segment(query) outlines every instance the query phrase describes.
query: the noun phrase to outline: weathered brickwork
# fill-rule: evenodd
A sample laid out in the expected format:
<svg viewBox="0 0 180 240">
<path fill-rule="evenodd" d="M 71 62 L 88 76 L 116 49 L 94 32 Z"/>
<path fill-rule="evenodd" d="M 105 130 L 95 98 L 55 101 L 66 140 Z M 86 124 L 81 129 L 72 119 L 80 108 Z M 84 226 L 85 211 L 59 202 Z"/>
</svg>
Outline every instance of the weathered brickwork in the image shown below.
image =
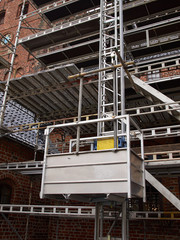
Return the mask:
<svg viewBox="0 0 180 240">
<path fill-rule="evenodd" d="M 50 216 L 32 216 L 16 214 L 5 214 L 5 215 L 22 238 L 28 240 L 55 240 L 59 239 L 64 240 L 94 240 L 94 219 L 84 219 L 74 218 L 70 219 Z M 0 171 L 0 184 L 8 184 L 12 189 L 10 204 L 16 204 L 49 205 L 92 205 L 92 204 L 69 201 L 61 202 L 57 200 L 40 199 L 39 196 L 41 181 L 41 175 L 23 175 L 17 172 L 7 171 Z M 180 232 L 179 221 L 159 220 L 137 220 L 135 221 L 130 221 L 130 240 L 179 240 Z M 30 161 L 34 159 L 34 151 L 33 149 L 11 139 L 5 138 L 0 138 L 0 163 L 19 162 Z M 12 38 L 11 40 L 14 44 L 18 21 L 17 13 L 19 4 L 21 4 L 23 0 L 2 0 L 0 3 L 0 12 L 6 10 L 4 23 L 0 25 L 0 32 L 4 35 L 11 33 Z M 19 77 L 24 74 L 36 72 L 42 68 L 32 56 L 20 46 L 17 49 L 12 78 Z M 178 197 L 180 197 L 180 178 L 175 176 L 173 177 L 162 176 L 157 179 L 162 182 L 166 187 Z M 8 224 L 0 214 L 0 240 L 18 240 L 18 236 L 12 230 Z M 50 138 L 53 144 L 58 144 L 59 151 L 67 152 L 69 148 L 68 141 L 73 137 L 62 135 L 52 134 Z M 180 67 L 174 67 L 161 70 L 160 77 L 167 77 L 175 75 L 180 75 Z M 112 237 L 121 237 L 121 221 L 117 221 L 112 231 Z M 47 27 L 40 18 L 34 17 L 30 19 L 30 25 L 37 27 Z M 177 211 L 166 199 L 162 198 L 162 206 L 163 211 Z M 113 220 L 104 220 L 103 236 L 106 237 L 110 228 L 113 224 Z M 170 150 L 175 150 L 179 149 L 179 144 L 161 145 L 161 151 Z M 7 80 L 7 69 L 0 71 L 0 81 Z M 145 152 L 154 151 L 159 151 L 159 146 L 150 146 L 145 148 Z M 19 37 L 23 37 L 33 33 L 33 32 L 24 28 Z M 0 44 L 0 51 L 8 51 L 5 47 Z M 143 81 L 148 81 L 148 76 L 140 76 Z M 42 155 L 38 153 L 37 160 L 42 160 Z M 9 54 L 4 57 L 10 62 L 10 56 Z M 29 12 L 34 9 L 29 4 Z M 144 204 L 143 210 L 148 210 Z"/>
<path fill-rule="evenodd" d="M 28 235 L 28 240 L 39 240 L 43 239 L 52 240 L 56 240 L 57 237 L 63 240 L 77 240 L 81 239 L 88 240 L 93 240 L 94 219 L 70 219 L 54 217 L 39 216 L 39 217 L 15 214 L 8 214 L 7 216 L 11 223 L 23 238 L 26 234 L 26 230 Z M 88 205 L 87 203 L 69 202 L 62 202 L 39 198 L 41 176 L 26 176 L 10 171 L 0 171 L 0 183 L 8 183 L 12 188 L 11 204 L 29 204 L 36 205 L 40 204 L 47 205 L 51 204 L 58 205 Z M 146 220 L 144 221 L 130 221 L 130 240 L 140 240 L 145 238 L 149 240 L 161 239 L 174 240 L 178 239 L 179 233 L 179 221 L 169 221 L 165 220 L 153 221 Z M 33 150 L 10 139 L 1 139 L 1 153 L 0 157 L 2 162 L 23 161 L 32 160 L 33 156 Z M 162 177 L 158 178 L 162 183 L 178 197 L 179 195 L 179 177 Z M 0 219 L 0 239 L 6 240 L 13 239 L 19 239 L 16 235 L 9 227 L 2 217 Z M 121 222 L 118 220 L 113 229 L 112 234 L 113 237 L 121 237 Z M 163 211 L 177 211 L 167 200 L 163 199 Z M 104 229 L 103 236 L 106 236 L 112 224 L 112 220 L 104 220 Z"/>
<path fill-rule="evenodd" d="M 23 1 L 22 0 L 18 1 L 16 0 L 10 1 L 2 0 L 0 3 L 0 12 L 5 9 L 5 13 L 4 24 L 0 24 L 0 32 L 5 36 L 8 34 L 12 35 L 11 36 L 11 41 L 14 45 L 17 30 L 17 26 L 19 21 L 19 17 L 17 17 L 17 14 L 19 6 Z M 11 78 L 15 78 L 28 73 L 36 72 L 43 68 L 39 64 L 23 47 L 19 46 L 18 47 L 16 53 L 15 61 Z M 45 27 L 44 21 L 42 20 L 36 16 L 37 17 L 31 17 L 28 21 L 31 27 Z M 3 46 L 0 42 L 0 51 L 4 53 L 3 54 L 5 59 L 10 62 L 11 60 L 11 56 L 9 48 L 8 49 L 5 45 Z M 20 32 L 20 38 L 34 33 L 34 30 L 31 31 L 31 30 L 23 28 Z M 5 69 L 0 71 L 0 80 L 2 81 L 7 79 L 8 75 L 8 71 L 9 70 Z M 29 4 L 28 12 L 29 10 L 29 12 L 34 10 L 32 6 Z M 24 22 L 21 27 L 27 27 Z"/>
</svg>

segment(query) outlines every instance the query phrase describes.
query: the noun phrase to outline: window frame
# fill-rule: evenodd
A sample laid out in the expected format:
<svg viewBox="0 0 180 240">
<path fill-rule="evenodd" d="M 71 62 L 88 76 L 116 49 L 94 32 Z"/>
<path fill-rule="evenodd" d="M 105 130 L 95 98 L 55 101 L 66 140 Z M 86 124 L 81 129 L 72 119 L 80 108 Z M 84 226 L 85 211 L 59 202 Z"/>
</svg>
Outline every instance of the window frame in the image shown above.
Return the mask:
<svg viewBox="0 0 180 240">
<path fill-rule="evenodd" d="M 12 196 L 12 186 L 5 182 L 0 182 L 0 204 L 10 204 Z"/>
<path fill-rule="evenodd" d="M 22 3 L 18 5 L 18 9 L 17 12 L 16 17 L 19 17 L 21 14 L 23 3 Z M 29 4 L 27 1 L 25 4 L 23 15 L 26 15 L 28 12 L 29 8 Z"/>
<path fill-rule="evenodd" d="M 0 11 L 0 25 L 4 24 L 5 20 L 5 16 L 6 12 L 7 11 L 4 10 Z"/>
</svg>

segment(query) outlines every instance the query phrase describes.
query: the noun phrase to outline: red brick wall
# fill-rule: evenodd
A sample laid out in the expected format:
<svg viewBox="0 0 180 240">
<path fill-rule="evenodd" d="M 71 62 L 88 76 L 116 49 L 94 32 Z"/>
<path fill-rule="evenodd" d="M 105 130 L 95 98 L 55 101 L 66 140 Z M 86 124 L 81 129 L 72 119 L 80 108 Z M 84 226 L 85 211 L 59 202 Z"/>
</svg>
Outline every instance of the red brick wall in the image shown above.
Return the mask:
<svg viewBox="0 0 180 240">
<path fill-rule="evenodd" d="M 135 221 L 130 221 L 129 229 L 130 231 L 130 240 L 145 240 L 143 239 L 150 240 L 179 240 L 180 232 L 179 225 L 179 221 L 157 220 L 137 220 Z M 54 240 L 58 239 L 65 240 L 94 240 L 94 221 L 90 219 L 65 219 L 51 218 L 49 225 L 50 233 L 49 231 L 48 240 Z M 110 235 L 115 238 L 121 238 L 121 221 L 117 221 Z M 103 237 L 107 237 L 108 232 L 113 223 L 113 220 L 104 220 L 103 225 L 104 229 L 103 230 Z"/>
<path fill-rule="evenodd" d="M 161 70 L 161 75 L 160 73 L 161 78 L 170 77 L 176 75 L 180 75 L 180 66 L 176 66 L 178 67 L 174 67 L 166 68 Z"/>
<path fill-rule="evenodd" d="M 61 153 L 64 153 L 69 152 L 69 143 L 71 138 L 72 140 L 72 136 L 65 134 L 62 129 L 55 129 L 51 134 L 50 132 L 49 140 L 50 138 L 50 143 L 49 147 L 51 147 L 51 150 L 58 150 L 60 154 Z"/>
<path fill-rule="evenodd" d="M 40 239 L 55 240 L 58 238 L 62 240 L 74 240 L 78 239 L 89 240 L 93 240 L 94 223 L 94 219 L 69 219 L 54 217 L 30 216 L 28 220 L 28 215 L 8 214 L 8 218 L 20 235 L 24 238 L 26 231 L 26 225 L 28 221 L 28 240 L 42 240 Z M 0 182 L 5 182 L 12 186 L 13 191 L 12 193 L 11 204 L 36 204 L 34 205 L 42 204 L 47 205 L 51 204 L 58 205 L 86 205 L 86 203 L 70 202 L 62 202 L 39 198 L 41 176 L 30 176 L 32 177 L 21 175 L 20 173 L 7 171 L 0 171 Z M 179 221 L 171 221 L 161 220 L 157 221 L 151 220 L 152 221 L 147 220 L 145 221 L 130 221 L 130 240 L 142 240 L 146 238 L 147 240 L 164 239 L 170 240 L 171 239 L 176 240 L 179 236 Z M 10 139 L 2 138 L 0 141 L 0 162 L 24 161 L 33 159 L 33 150 Z M 179 195 L 179 177 L 169 177 L 165 176 L 158 179 L 178 197 Z M 7 240 L 14 239 L 18 239 L 9 227 L 7 223 L 0 216 L 0 239 Z M 121 221 L 118 221 L 115 226 L 112 232 L 112 237 L 121 237 Z M 167 200 L 163 199 L 163 205 L 164 211 L 177 211 Z M 104 229 L 103 236 L 106 236 L 112 224 L 112 220 L 104 220 Z"/>
<path fill-rule="evenodd" d="M 17 17 L 18 6 L 22 3 L 22 0 L 15 0 L 11 1 L 3 0 L 0 3 L 0 11 L 4 9 L 6 10 L 4 24 L 0 24 L 0 32 L 4 35 L 11 33 L 12 37 L 11 41 L 14 45 L 16 34 L 17 28 L 19 20 L 19 17 Z M 17 48 L 15 62 L 13 70 L 12 77 L 10 78 L 20 77 L 22 73 L 23 75 L 26 74 L 38 71 L 38 70 L 42 69 L 42 67 L 32 56 L 31 58 L 29 54 L 23 47 L 19 46 Z M 46 27 L 47 24 L 37 15 L 36 16 L 29 18 L 28 19 L 28 23 L 29 21 L 31 27 L 42 28 Z M 33 34 L 35 32 L 28 29 L 25 29 L 21 28 L 20 33 L 20 38 Z M 7 69 L 3 69 L 5 70 L 0 70 L 0 80 L 6 80 L 8 71 Z M 10 51 L 8 49 L 6 46 L 2 46 L 0 42 L 0 51 L 6 51 L 1 54 L 5 54 Z M 3 57 L 10 62 L 11 60 L 11 54 L 7 55 Z M 29 8 L 28 12 L 32 12 L 34 9 L 29 3 Z M 28 27 L 23 23 L 22 26 L 24 27 Z M 17 73 L 20 72 L 21 74 Z"/>
<path fill-rule="evenodd" d="M 69 219 L 54 217 L 31 216 L 15 214 L 6 214 L 6 215 L 11 223 L 23 239 L 25 239 L 26 230 L 26 226 L 28 222 L 28 236 L 27 240 L 54 240 L 58 239 L 65 240 L 93 240 L 94 223 L 94 219 Z M 82 203 L 69 202 L 69 203 L 49 200 L 39 198 L 41 176 L 26 176 L 19 174 L 21 173 L 6 171 L 0 171 L 0 182 L 5 182 L 12 186 L 13 192 L 12 190 L 11 204 L 46 204 L 79 205 L 87 205 Z M 175 240 L 179 239 L 180 234 L 179 221 L 153 220 L 148 220 L 144 221 L 130 221 L 130 240 Z M 0 162 L 19 162 L 32 160 L 34 155 L 33 150 L 9 139 L 1 138 L 0 141 Z M 13 37 L 12 42 L 14 43 L 17 28 L 18 20 L 16 16 L 18 7 L 22 0 L 15 0 L 11 1 L 3 0 L 0 3 L 0 10 L 6 7 L 5 23 L 0 25 L 0 31 L 2 34 L 11 33 Z M 17 50 L 17 54 L 12 77 L 20 76 L 20 73 L 26 74 L 42 69 L 40 66 L 20 45 Z M 5 240 L 14 240 L 19 239 L 0 215 L 0 239 Z M 179 196 L 179 181 L 178 177 L 165 177 L 160 179 L 163 184 L 167 187 L 177 196 Z M 180 68 L 172 68 L 170 69 L 163 69 L 161 72 L 161 77 L 167 77 L 173 74 L 178 75 L 180 74 Z M 113 229 L 112 234 L 113 237 L 121 237 L 121 221 L 118 221 Z M 46 27 L 40 18 L 32 18 L 30 22 L 32 26 L 41 27 Z M 112 224 L 112 220 L 104 220 L 104 227 L 103 236 L 106 236 Z M 163 199 L 164 210 L 169 211 L 169 210 L 176 211 L 176 210 L 168 201 Z M 22 29 L 20 37 L 22 37 L 31 34 L 30 30 Z M 0 80 L 4 80 L 7 70 L 2 70 L 0 73 Z M 51 141 L 56 141 L 58 136 L 55 136 Z M 146 76 L 142 76 L 142 80 L 146 81 Z M 21 72 L 17 74 L 18 68 L 21 68 Z M 66 143 L 70 138 L 69 136 L 65 140 Z M 9 55 L 5 58 L 10 61 Z M 29 5 L 29 11 L 33 10 Z M 0 50 L 5 49 L 1 45 Z"/>
<path fill-rule="evenodd" d="M 164 78 L 171 77 L 176 75 L 180 75 L 180 66 L 175 66 L 177 67 L 171 67 L 167 68 L 169 67 L 160 70 L 160 73 L 159 78 Z M 142 73 L 142 76 L 139 76 L 142 81 L 148 81 L 148 75 L 143 75 Z"/>
<path fill-rule="evenodd" d="M 10 139 L 4 138 L 0 138 L 0 162 L 21 162 L 29 160 L 33 160 L 34 156 L 34 150 L 30 148 L 26 148 L 21 144 Z M 23 150 L 26 149 L 26 151 Z"/>
</svg>

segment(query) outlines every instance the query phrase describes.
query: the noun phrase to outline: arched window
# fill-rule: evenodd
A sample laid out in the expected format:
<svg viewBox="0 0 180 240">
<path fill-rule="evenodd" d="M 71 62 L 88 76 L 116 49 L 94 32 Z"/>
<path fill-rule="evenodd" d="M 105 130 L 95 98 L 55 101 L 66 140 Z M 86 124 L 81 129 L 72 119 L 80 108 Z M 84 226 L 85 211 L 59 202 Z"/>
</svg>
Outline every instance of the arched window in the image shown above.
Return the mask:
<svg viewBox="0 0 180 240">
<path fill-rule="evenodd" d="M 4 10 L 0 12 L 0 24 L 3 24 L 4 23 L 5 15 L 5 11 Z"/>
<path fill-rule="evenodd" d="M 18 68 L 15 73 L 15 78 L 18 78 L 22 76 L 23 74 L 24 76 L 24 72 L 23 68 Z"/>
<path fill-rule="evenodd" d="M 0 204 L 9 204 L 11 200 L 12 188 L 11 186 L 5 183 L 0 183 Z"/>
</svg>

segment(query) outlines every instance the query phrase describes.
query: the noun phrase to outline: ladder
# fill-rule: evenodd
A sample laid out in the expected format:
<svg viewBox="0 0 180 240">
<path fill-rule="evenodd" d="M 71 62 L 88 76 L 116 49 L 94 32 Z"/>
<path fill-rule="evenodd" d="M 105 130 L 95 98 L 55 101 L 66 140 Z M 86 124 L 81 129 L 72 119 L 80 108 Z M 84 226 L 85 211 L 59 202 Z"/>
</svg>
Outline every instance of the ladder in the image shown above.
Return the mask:
<svg viewBox="0 0 180 240">
<path fill-rule="evenodd" d="M 99 57 L 99 67 L 100 69 L 108 67 L 114 65 L 118 64 L 117 57 L 113 50 L 120 45 L 120 39 L 118 29 L 120 29 L 119 12 L 119 1 L 115 0 L 110 3 L 106 0 L 102 0 L 100 7 L 100 34 Z M 114 69 L 113 74 L 113 80 L 108 79 L 109 75 L 112 75 L 112 70 L 107 70 L 99 73 L 99 83 L 98 87 L 99 91 L 98 100 L 98 118 L 105 118 L 109 116 L 109 114 L 116 116 L 118 115 L 118 106 L 120 103 L 120 94 L 118 90 L 118 73 L 119 69 Z M 100 136 L 106 131 L 104 122 L 98 124 L 97 134 Z M 117 122 L 114 122 L 114 130 L 118 130 Z"/>
</svg>

